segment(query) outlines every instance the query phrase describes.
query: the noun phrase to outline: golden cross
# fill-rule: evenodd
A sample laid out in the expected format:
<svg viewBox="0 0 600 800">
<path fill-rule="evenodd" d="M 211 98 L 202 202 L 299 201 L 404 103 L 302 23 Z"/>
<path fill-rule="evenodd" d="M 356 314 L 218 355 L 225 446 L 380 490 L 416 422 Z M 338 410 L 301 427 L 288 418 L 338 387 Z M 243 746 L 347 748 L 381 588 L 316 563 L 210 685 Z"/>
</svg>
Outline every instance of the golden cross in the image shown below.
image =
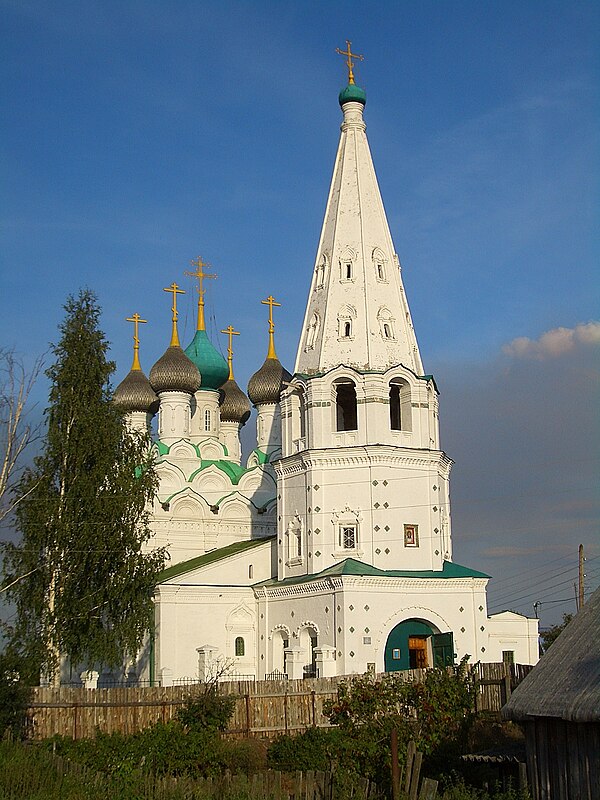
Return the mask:
<svg viewBox="0 0 600 800">
<path fill-rule="evenodd" d="M 142 319 L 136 311 L 131 318 L 127 318 L 126 321 L 134 323 L 134 353 L 132 369 L 133 370 L 141 371 L 141 366 L 139 360 L 139 345 L 140 341 L 138 335 L 140 323 L 147 323 L 147 320 Z"/>
<path fill-rule="evenodd" d="M 282 305 L 276 301 L 271 295 L 265 300 L 261 301 L 261 303 L 269 306 L 269 346 L 267 358 L 277 359 L 274 346 L 274 333 L 273 310 L 273 306 L 279 307 Z"/>
<path fill-rule="evenodd" d="M 185 275 L 192 277 L 197 277 L 199 282 L 198 291 L 199 294 L 198 305 L 197 330 L 205 330 L 204 309 L 204 295 L 205 291 L 203 287 L 203 280 L 207 278 L 210 279 L 216 279 L 217 275 L 204 272 L 203 268 L 211 266 L 206 262 L 204 262 L 200 255 L 195 259 L 191 260 L 190 264 L 196 267 L 196 270 L 192 272 L 186 270 Z"/>
<path fill-rule="evenodd" d="M 358 59 L 362 61 L 364 60 L 364 55 L 355 54 L 351 52 L 351 42 L 348 40 L 346 40 L 347 50 L 343 51 L 336 47 L 336 52 L 339 54 L 347 57 L 346 63 L 348 70 L 348 84 L 355 84 L 353 69 L 354 65 L 352 58 Z"/>
<path fill-rule="evenodd" d="M 233 380 L 233 373 L 232 362 L 233 358 L 232 339 L 233 335 L 240 335 L 240 333 L 234 330 L 233 326 L 229 325 L 226 329 L 222 330 L 221 329 L 221 333 L 228 335 L 228 350 L 229 380 Z"/>
<path fill-rule="evenodd" d="M 166 292 L 172 293 L 173 297 L 173 305 L 171 309 L 173 313 L 172 320 L 172 334 L 170 346 L 180 346 L 177 331 L 177 318 L 178 320 L 177 304 L 176 300 L 177 294 L 185 294 L 185 291 L 180 289 L 174 281 L 170 286 L 163 289 Z"/>
</svg>

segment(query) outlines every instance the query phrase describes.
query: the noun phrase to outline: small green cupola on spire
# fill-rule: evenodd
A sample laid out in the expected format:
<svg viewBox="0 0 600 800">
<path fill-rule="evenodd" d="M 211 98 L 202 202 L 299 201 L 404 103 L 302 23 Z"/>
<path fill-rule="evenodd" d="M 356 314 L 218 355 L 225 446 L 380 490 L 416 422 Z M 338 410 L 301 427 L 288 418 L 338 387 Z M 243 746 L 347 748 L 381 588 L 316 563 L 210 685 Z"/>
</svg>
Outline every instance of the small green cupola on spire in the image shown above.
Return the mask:
<svg viewBox="0 0 600 800">
<path fill-rule="evenodd" d="M 354 74 L 353 70 L 354 66 L 353 58 L 360 60 L 364 60 L 364 55 L 355 54 L 351 52 L 351 42 L 346 39 L 347 48 L 345 52 L 336 47 L 337 53 L 346 57 L 346 64 L 348 71 L 348 85 L 339 92 L 339 102 L 341 107 L 348 102 L 359 102 L 364 106 L 366 103 L 366 94 L 365 90 L 355 84 Z"/>
<path fill-rule="evenodd" d="M 191 265 L 197 268 L 192 272 L 185 272 L 189 276 L 197 278 L 199 283 L 198 290 L 198 304 L 197 329 L 192 340 L 185 350 L 185 354 L 197 367 L 202 377 L 201 389 L 217 390 L 228 380 L 229 370 L 227 362 L 210 341 L 206 333 L 204 311 L 204 296 L 203 279 L 216 279 L 217 275 L 204 272 L 203 268 L 210 266 L 199 257 L 191 261 Z"/>
</svg>

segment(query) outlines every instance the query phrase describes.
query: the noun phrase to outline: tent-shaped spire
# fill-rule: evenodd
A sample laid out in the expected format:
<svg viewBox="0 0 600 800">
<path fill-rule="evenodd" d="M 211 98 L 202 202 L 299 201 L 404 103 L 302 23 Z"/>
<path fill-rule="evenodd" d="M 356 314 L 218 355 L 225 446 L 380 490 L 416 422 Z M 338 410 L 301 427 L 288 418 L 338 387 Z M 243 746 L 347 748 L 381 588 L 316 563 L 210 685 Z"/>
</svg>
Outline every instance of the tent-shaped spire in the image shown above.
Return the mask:
<svg viewBox="0 0 600 800">
<path fill-rule="evenodd" d="M 322 373 L 341 364 L 360 370 L 385 370 L 394 365 L 403 364 L 419 375 L 424 373 L 400 274 L 400 267 L 392 239 L 370 152 L 363 115 L 366 98 L 365 91 L 354 83 L 353 74 L 349 74 L 349 83 L 340 93 L 339 100 L 343 114 L 340 139 L 316 259 L 314 273 L 295 365 L 295 373 L 310 374 Z"/>
</svg>

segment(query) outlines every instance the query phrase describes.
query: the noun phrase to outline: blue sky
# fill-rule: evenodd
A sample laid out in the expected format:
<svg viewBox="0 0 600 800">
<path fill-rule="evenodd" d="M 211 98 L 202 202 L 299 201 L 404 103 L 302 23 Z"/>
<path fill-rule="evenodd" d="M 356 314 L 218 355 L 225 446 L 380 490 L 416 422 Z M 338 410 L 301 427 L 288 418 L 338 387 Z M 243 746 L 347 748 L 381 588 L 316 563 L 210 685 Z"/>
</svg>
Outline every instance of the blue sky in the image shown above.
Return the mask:
<svg viewBox="0 0 600 800">
<path fill-rule="evenodd" d="M 455 559 L 496 575 L 489 605 L 532 613 L 532 602 L 541 599 L 543 624 L 571 609 L 577 544 L 586 545 L 590 586 L 598 585 L 600 570 L 598 535 L 598 324 L 598 66 L 600 11 L 592 2 L 227 2 L 38 2 L 2 0 L 2 211 L 0 346 L 14 346 L 30 360 L 55 340 L 65 296 L 87 285 L 98 294 L 120 381 L 131 365 L 131 331 L 124 319 L 137 310 L 149 323 L 142 329 L 141 363 L 147 372 L 169 343 L 169 300 L 162 288 L 175 280 L 185 286 L 190 259 L 201 254 L 220 276 L 208 286 L 209 331 L 224 351 L 227 343 L 216 331 L 231 323 L 243 334 L 235 340 L 235 376 L 243 387 L 267 354 L 266 308 L 259 301 L 271 293 L 283 304 L 275 319 L 280 360 L 292 367 L 339 133 L 338 90 L 346 83 L 343 61 L 334 51 L 349 39 L 366 60 L 356 68 L 357 80 L 367 91 L 368 134 L 426 370 L 435 374 L 440 388 L 442 443 L 456 463 L 452 480 Z M 195 297 L 190 290 L 181 303 L 181 337 L 186 343 L 194 333 Z M 43 406 L 47 389 L 41 381 L 36 391 Z"/>
</svg>

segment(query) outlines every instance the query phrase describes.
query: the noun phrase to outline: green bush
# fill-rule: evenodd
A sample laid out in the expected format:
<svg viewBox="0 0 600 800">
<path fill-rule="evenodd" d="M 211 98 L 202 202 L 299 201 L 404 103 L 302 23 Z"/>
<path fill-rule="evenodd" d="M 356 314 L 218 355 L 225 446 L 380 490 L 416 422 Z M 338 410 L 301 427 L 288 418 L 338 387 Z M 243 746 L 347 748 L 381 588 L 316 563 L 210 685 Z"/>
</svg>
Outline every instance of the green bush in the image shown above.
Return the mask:
<svg viewBox="0 0 600 800">
<path fill-rule="evenodd" d="M 186 729 L 197 731 L 202 730 L 225 731 L 235 709 L 235 697 L 219 695 L 216 686 L 208 685 L 202 693 L 190 696 L 185 705 L 177 712 L 177 719 Z"/>
<path fill-rule="evenodd" d="M 21 738 L 24 732 L 26 721 L 26 712 L 32 691 L 24 679 L 23 663 L 18 656 L 10 652 L 0 653 L 0 739 L 8 729 L 14 737 Z"/>
</svg>

